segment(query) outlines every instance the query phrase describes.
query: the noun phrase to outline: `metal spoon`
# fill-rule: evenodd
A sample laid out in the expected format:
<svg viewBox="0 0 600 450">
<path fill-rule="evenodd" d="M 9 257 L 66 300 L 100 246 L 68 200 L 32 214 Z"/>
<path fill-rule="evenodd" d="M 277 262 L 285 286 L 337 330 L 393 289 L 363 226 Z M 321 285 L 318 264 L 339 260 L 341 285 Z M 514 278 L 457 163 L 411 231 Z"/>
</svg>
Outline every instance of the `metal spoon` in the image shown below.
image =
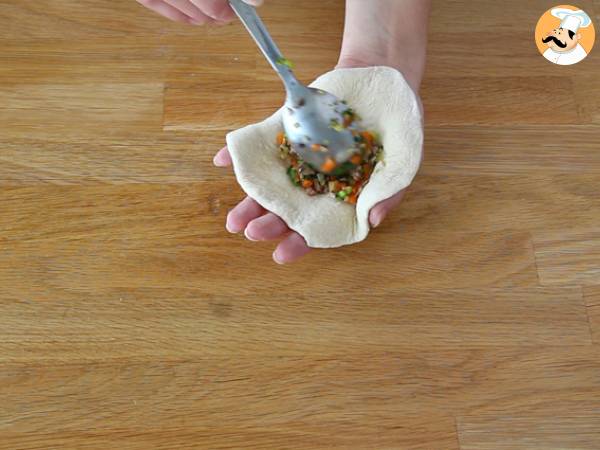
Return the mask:
<svg viewBox="0 0 600 450">
<path fill-rule="evenodd" d="M 353 135 L 350 129 L 341 126 L 344 122 L 343 112 L 349 107 L 332 94 L 319 89 L 307 87 L 297 80 L 287 62 L 273 40 L 254 8 L 240 0 L 229 0 L 229 3 L 283 82 L 286 90 L 286 99 L 283 114 L 283 124 L 286 135 L 293 149 L 302 159 L 310 164 L 316 169 L 328 173 L 333 169 L 331 162 L 324 166 L 329 158 L 334 159 L 336 167 L 349 159 L 357 150 Z"/>
</svg>

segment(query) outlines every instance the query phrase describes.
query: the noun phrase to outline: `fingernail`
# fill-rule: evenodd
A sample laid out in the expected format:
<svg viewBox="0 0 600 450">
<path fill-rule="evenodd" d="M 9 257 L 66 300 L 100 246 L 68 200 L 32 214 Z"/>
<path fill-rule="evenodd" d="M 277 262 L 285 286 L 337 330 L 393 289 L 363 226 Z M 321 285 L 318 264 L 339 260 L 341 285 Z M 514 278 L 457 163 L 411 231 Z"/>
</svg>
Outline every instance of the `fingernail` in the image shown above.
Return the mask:
<svg viewBox="0 0 600 450">
<path fill-rule="evenodd" d="M 276 254 L 276 252 L 274 252 L 273 255 L 273 259 L 276 263 L 280 265 L 284 265 L 284 262 L 280 261 L 278 258 Z"/>
<path fill-rule="evenodd" d="M 213 157 L 213 164 L 217 167 L 222 167 L 225 165 L 221 163 L 218 157 L 219 156 L 218 154 Z"/>
<path fill-rule="evenodd" d="M 258 240 L 251 237 L 248 233 L 248 227 L 246 227 L 244 231 L 244 234 L 247 239 L 254 242 L 257 242 Z"/>
<path fill-rule="evenodd" d="M 226 222 L 225 227 L 228 232 L 234 234 L 238 233 L 232 229 L 230 224 L 229 223 L 228 219 L 226 219 Z"/>
<path fill-rule="evenodd" d="M 375 215 L 375 216 L 372 220 L 372 227 L 374 228 L 378 227 L 381 223 L 383 219 L 380 215 Z"/>
</svg>

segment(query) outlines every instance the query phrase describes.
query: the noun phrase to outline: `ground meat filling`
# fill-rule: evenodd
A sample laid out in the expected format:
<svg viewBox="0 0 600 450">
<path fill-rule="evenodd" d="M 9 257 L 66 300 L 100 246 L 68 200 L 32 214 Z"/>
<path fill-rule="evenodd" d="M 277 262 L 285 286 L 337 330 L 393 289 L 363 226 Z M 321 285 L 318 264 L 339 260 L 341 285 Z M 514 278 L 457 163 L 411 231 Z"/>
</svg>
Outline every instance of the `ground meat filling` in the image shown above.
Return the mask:
<svg viewBox="0 0 600 450">
<path fill-rule="evenodd" d="M 310 165 L 302 160 L 293 150 L 284 133 L 279 133 L 276 140 L 279 146 L 280 156 L 286 163 L 288 176 L 293 184 L 303 188 L 308 195 L 331 194 L 337 199 L 348 203 L 355 204 L 363 188 L 367 184 L 375 166 L 381 160 L 383 147 L 379 142 L 375 133 L 367 131 L 360 131 L 352 129 L 358 151 L 348 161 L 336 167 L 328 174 L 317 171 Z M 346 128 L 351 126 L 357 115 L 349 108 L 344 114 L 344 123 L 339 125 Z"/>
</svg>

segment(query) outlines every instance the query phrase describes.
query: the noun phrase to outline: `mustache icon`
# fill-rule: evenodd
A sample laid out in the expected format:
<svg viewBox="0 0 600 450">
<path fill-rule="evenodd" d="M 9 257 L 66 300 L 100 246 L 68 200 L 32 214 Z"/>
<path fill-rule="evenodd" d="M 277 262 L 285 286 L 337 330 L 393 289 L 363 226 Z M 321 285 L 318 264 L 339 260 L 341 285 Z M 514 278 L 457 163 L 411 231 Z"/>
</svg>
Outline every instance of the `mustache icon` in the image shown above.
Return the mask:
<svg viewBox="0 0 600 450">
<path fill-rule="evenodd" d="M 551 41 L 553 41 L 557 46 L 561 48 L 565 48 L 567 45 L 567 44 L 562 42 L 557 38 L 554 36 L 549 36 L 547 37 L 542 39 L 543 44 L 544 43 L 547 43 Z"/>
</svg>

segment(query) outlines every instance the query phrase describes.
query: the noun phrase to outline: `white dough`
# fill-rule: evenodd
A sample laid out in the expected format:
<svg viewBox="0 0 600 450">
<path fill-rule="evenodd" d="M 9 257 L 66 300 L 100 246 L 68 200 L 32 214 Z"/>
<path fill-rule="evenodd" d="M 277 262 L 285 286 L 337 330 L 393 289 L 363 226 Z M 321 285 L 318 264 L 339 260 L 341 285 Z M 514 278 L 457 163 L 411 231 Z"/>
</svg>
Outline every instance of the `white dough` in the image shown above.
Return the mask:
<svg viewBox="0 0 600 450">
<path fill-rule="evenodd" d="M 339 201 L 327 194 L 309 196 L 300 188 L 291 183 L 286 172 L 285 162 L 280 159 L 276 136 L 282 130 L 281 109 L 264 121 L 233 131 L 227 135 L 227 142 L 237 179 L 243 190 L 265 208 L 282 218 L 289 227 L 302 235 L 310 247 L 329 248 L 355 243 L 365 239 L 370 229 L 368 218 L 369 211 L 376 204 L 410 185 L 419 167 L 422 153 L 423 134 L 420 108 L 416 96 L 398 70 L 382 66 L 365 68 L 339 69 L 326 73 L 313 82 L 311 86 L 323 89 L 346 101 L 360 115 L 364 127 L 379 134 L 384 148 L 383 161 L 378 163 L 369 181 L 358 198 L 357 204 L 353 205 Z"/>
</svg>

